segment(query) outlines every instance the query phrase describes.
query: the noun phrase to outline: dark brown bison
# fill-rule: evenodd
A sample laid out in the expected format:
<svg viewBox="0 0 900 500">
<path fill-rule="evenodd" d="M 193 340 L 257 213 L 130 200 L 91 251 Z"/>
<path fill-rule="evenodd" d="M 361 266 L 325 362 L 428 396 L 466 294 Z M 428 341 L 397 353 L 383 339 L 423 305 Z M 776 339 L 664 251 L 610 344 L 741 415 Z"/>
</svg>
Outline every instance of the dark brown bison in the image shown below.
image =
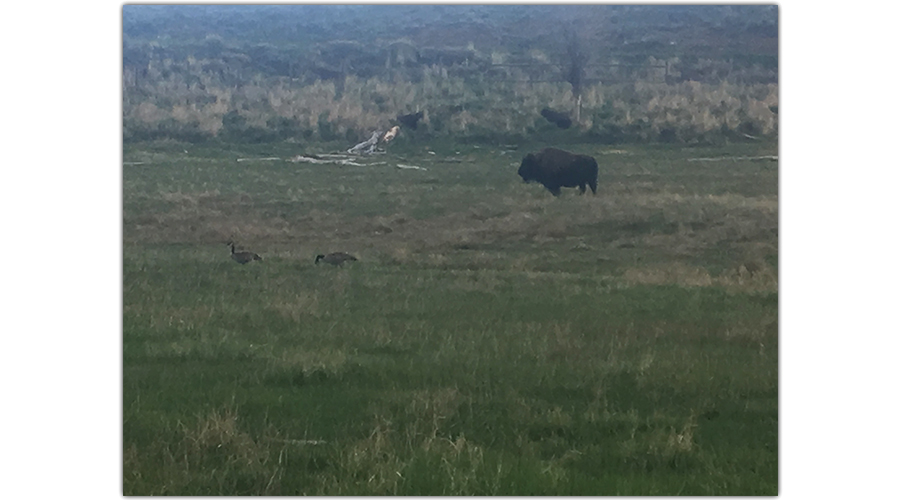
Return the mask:
<svg viewBox="0 0 900 500">
<path fill-rule="evenodd" d="M 409 114 L 397 116 L 397 120 L 404 126 L 413 130 L 416 130 L 417 128 L 418 121 L 424 117 L 424 113 L 421 111 L 413 114 Z"/>
<path fill-rule="evenodd" d="M 576 154 L 554 148 L 546 148 L 537 153 L 529 153 L 522 161 L 518 174 L 526 182 L 540 182 L 555 196 L 560 196 L 560 187 L 579 187 L 582 194 L 586 193 L 586 186 L 590 186 L 592 193 L 596 195 L 598 172 L 598 166 L 596 160 L 590 156 Z"/>
<path fill-rule="evenodd" d="M 541 115 L 549 121 L 557 125 L 559 128 L 566 129 L 570 128 L 572 124 L 571 118 L 567 114 L 556 111 L 549 108 L 545 108 L 541 111 Z"/>
</svg>

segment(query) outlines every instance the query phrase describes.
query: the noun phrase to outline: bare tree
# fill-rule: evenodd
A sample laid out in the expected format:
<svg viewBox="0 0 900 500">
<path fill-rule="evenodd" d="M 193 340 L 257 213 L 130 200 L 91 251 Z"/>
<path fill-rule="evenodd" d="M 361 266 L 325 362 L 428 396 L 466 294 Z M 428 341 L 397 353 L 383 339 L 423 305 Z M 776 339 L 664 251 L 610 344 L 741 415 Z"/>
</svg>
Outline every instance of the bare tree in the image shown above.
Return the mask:
<svg viewBox="0 0 900 500">
<path fill-rule="evenodd" d="M 582 92 L 585 84 L 586 72 L 585 68 L 589 60 L 589 56 L 585 51 L 580 37 L 573 27 L 565 31 L 563 39 L 565 46 L 564 63 L 561 67 L 564 79 L 572 85 L 573 93 L 576 99 L 576 110 L 575 121 L 580 124 L 581 100 Z"/>
</svg>

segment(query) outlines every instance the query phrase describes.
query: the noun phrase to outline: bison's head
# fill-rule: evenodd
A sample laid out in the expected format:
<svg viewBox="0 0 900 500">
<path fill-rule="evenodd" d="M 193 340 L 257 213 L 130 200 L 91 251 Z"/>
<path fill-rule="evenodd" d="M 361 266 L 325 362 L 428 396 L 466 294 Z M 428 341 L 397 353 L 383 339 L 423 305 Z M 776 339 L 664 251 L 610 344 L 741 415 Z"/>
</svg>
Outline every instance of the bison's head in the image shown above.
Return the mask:
<svg viewBox="0 0 900 500">
<path fill-rule="evenodd" d="M 537 180 L 538 163 L 534 154 L 530 153 L 522 160 L 520 168 L 518 170 L 518 175 L 522 178 L 525 183 Z"/>
</svg>

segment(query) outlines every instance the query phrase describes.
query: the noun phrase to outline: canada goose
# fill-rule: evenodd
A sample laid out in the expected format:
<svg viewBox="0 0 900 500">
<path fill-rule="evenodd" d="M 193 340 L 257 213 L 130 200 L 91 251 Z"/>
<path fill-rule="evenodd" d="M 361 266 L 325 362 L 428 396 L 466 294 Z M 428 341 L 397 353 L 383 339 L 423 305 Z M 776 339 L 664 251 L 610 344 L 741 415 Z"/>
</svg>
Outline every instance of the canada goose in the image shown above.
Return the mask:
<svg viewBox="0 0 900 500">
<path fill-rule="evenodd" d="M 245 264 L 254 260 L 263 260 L 258 254 L 251 252 L 235 252 L 234 242 L 230 241 L 226 244 L 231 246 L 231 258 L 240 264 Z"/>
<path fill-rule="evenodd" d="M 322 254 L 316 256 L 315 265 L 321 260 L 329 264 L 336 266 L 341 266 L 344 262 L 349 261 L 357 261 L 357 258 L 349 254 L 342 252 L 336 252 L 326 255 L 320 255 Z"/>
</svg>

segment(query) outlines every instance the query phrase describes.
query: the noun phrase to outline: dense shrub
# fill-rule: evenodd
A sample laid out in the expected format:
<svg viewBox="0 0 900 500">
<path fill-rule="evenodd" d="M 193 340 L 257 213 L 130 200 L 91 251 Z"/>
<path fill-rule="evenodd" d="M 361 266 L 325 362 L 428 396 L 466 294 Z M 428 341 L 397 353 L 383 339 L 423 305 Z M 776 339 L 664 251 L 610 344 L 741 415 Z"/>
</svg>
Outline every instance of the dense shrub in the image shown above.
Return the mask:
<svg viewBox="0 0 900 500">
<path fill-rule="evenodd" d="M 548 107 L 575 116 L 576 100 L 568 83 L 540 83 L 528 84 L 467 79 L 451 76 L 444 67 L 425 68 L 421 83 L 347 77 L 339 81 L 316 81 L 310 84 L 299 81 L 260 78 L 239 87 L 226 87 L 197 63 L 160 79 L 127 79 L 125 89 L 124 112 L 124 139 L 131 140 L 166 137 L 195 142 L 215 137 L 225 142 L 268 142 L 290 140 L 353 141 L 393 125 L 400 114 L 422 111 L 419 136 L 489 137 L 500 140 L 556 129 L 540 113 Z M 671 84 L 640 81 L 632 84 L 596 84 L 583 89 L 579 124 L 573 122 L 566 134 L 583 135 L 604 143 L 637 142 L 705 143 L 740 137 L 771 137 L 777 135 L 778 88 L 776 84 L 703 83 L 691 81 Z M 179 71 L 199 71 L 186 76 Z"/>
</svg>

